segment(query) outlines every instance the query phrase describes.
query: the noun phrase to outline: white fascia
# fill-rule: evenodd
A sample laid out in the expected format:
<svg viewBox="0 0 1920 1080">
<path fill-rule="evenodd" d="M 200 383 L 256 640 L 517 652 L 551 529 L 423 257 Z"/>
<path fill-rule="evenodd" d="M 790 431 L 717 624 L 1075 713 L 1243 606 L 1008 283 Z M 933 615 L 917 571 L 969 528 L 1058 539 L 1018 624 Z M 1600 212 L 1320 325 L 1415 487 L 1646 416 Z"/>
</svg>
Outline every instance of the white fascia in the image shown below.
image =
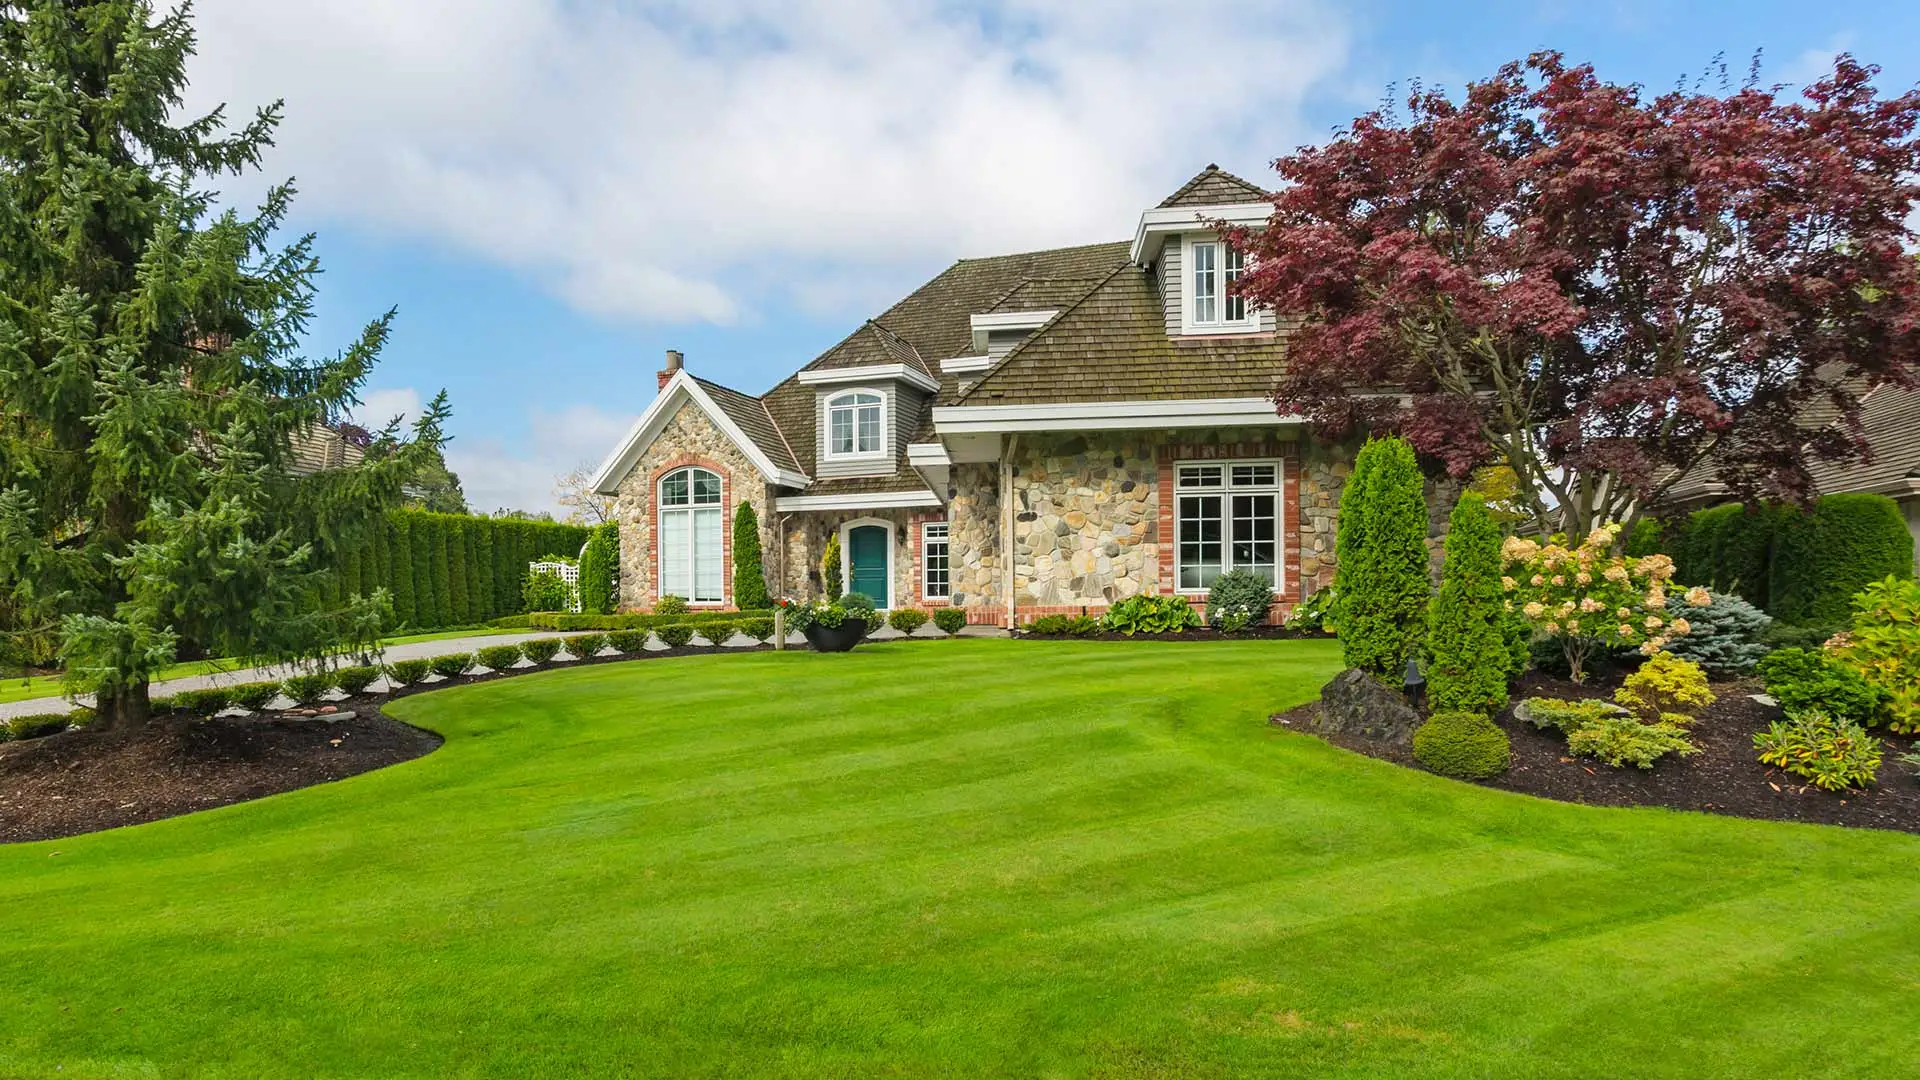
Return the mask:
<svg viewBox="0 0 1920 1080">
<path fill-rule="evenodd" d="M 910 443 L 907 448 L 909 464 L 916 467 L 931 466 L 948 466 L 952 463 L 946 447 L 943 443 L 935 442 L 931 443 Z"/>
<path fill-rule="evenodd" d="M 939 499 L 931 490 L 916 491 L 900 491 L 859 494 L 786 496 L 777 498 L 774 503 L 775 510 L 782 512 L 930 507 L 942 505 Z"/>
<path fill-rule="evenodd" d="M 1131 250 L 1131 262 L 1143 266 L 1150 261 L 1149 240 L 1169 235 L 1208 230 L 1207 221 L 1223 221 L 1231 225 L 1257 227 L 1269 221 L 1273 208 L 1269 203 L 1244 203 L 1236 204 L 1159 208 L 1149 209 L 1142 214 Z"/>
<path fill-rule="evenodd" d="M 1059 313 L 1057 309 L 1044 310 L 997 312 L 971 315 L 970 320 L 972 330 L 976 333 L 998 331 L 1038 329 Z"/>
<path fill-rule="evenodd" d="M 1268 398 L 1215 398 L 1211 399 L 1163 400 L 1016 405 L 935 407 L 932 411 L 936 433 L 943 436 L 967 434 L 1091 430 L 1154 429 L 1232 426 L 1287 426 L 1305 423 L 1304 417 L 1278 414 Z"/>
<path fill-rule="evenodd" d="M 985 355 L 975 356 L 957 357 L 941 360 L 941 371 L 950 374 L 964 374 L 984 371 L 992 365 L 992 357 Z"/>
<path fill-rule="evenodd" d="M 778 466 L 720 409 L 684 368 L 673 376 L 591 478 L 592 488 L 597 494 L 610 495 L 617 494 L 619 483 L 658 436 L 681 401 L 692 401 L 702 412 L 754 465 L 767 481 L 782 486 L 803 487 L 812 482 L 807 476 Z"/>
<path fill-rule="evenodd" d="M 920 370 L 902 363 L 841 368 L 801 370 L 798 374 L 798 381 L 804 385 L 831 385 L 887 379 L 904 381 L 932 393 L 940 390 L 939 382 Z"/>
</svg>

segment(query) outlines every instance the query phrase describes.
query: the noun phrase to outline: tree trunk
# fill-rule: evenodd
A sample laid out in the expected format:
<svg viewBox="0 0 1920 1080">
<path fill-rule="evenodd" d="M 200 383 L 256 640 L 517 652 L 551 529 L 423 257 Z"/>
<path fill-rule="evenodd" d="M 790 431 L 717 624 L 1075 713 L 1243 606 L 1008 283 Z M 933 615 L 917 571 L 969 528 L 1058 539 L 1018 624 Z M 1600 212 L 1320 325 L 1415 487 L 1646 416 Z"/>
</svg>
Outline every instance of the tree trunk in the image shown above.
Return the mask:
<svg viewBox="0 0 1920 1080">
<path fill-rule="evenodd" d="M 113 695 L 102 694 L 97 697 L 95 728 L 112 733 L 130 733 L 138 731 L 146 725 L 151 715 L 149 683 L 143 682 Z"/>
</svg>

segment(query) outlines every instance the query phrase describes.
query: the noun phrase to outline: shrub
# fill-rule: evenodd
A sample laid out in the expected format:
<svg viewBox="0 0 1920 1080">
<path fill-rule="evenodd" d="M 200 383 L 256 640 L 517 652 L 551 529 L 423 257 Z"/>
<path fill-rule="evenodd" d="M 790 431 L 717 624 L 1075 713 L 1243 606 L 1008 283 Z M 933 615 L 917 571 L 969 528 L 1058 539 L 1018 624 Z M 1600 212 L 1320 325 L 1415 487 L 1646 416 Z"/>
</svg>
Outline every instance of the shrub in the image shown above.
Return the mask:
<svg viewBox="0 0 1920 1080">
<path fill-rule="evenodd" d="M 523 600 L 529 612 L 551 612 L 568 611 L 572 605 L 572 592 L 567 583 L 557 572 L 550 570 L 541 570 L 527 575 L 523 588 Z"/>
<path fill-rule="evenodd" d="M 930 620 L 927 612 L 914 608 L 902 608 L 892 612 L 888 618 L 888 624 L 894 629 L 906 634 L 910 634 L 922 627 Z"/>
<path fill-rule="evenodd" d="M 398 683 L 409 685 L 420 683 L 431 670 L 429 660 L 418 658 L 392 662 L 386 666 L 389 678 Z"/>
<path fill-rule="evenodd" d="M 565 650 L 575 657 L 581 659 L 591 658 L 608 645 L 608 635 L 600 632 L 591 632 L 567 637 L 565 641 Z"/>
<path fill-rule="evenodd" d="M 1414 757 L 1434 772 L 1464 779 L 1481 779 L 1497 775 L 1507 769 L 1510 759 L 1510 742 L 1506 733 L 1484 714 L 1461 711 L 1443 711 L 1435 713 L 1415 731 L 1412 744 Z"/>
<path fill-rule="evenodd" d="M 531 624 L 531 616 L 527 613 L 494 619 L 490 624 L 492 627 L 506 629 L 529 629 Z"/>
<path fill-rule="evenodd" d="M 1398 685 L 1410 660 L 1420 651 L 1429 594 L 1429 556 L 1425 545 L 1428 523 L 1423 481 L 1411 446 L 1399 438 L 1370 439 L 1362 448 L 1342 494 L 1334 588 L 1338 601 L 1334 619 L 1348 667 L 1363 669 Z"/>
<path fill-rule="evenodd" d="M 771 606 L 763 564 L 760 529 L 756 510 L 751 502 L 742 500 L 735 513 L 732 528 L 733 587 L 735 605 L 742 610 L 764 610 Z"/>
<path fill-rule="evenodd" d="M 1700 711 L 1713 703 L 1715 695 L 1709 690 L 1704 670 L 1697 665 L 1664 651 L 1653 655 L 1636 671 L 1628 677 L 1614 696 L 1615 702 L 1634 712 L 1647 722 L 1661 722 L 1684 728 L 1690 726 Z"/>
<path fill-rule="evenodd" d="M 740 621 L 739 627 L 741 632 L 759 641 L 765 642 L 773 636 L 775 629 L 775 624 L 773 619 L 769 617 L 756 617 Z"/>
<path fill-rule="evenodd" d="M 1750 507 L 1735 502 L 1699 511 L 1687 518 L 1682 535 L 1671 551 L 1677 564 L 1677 581 L 1711 588 L 1716 592 L 1736 595 L 1764 610 L 1771 609 L 1772 566 L 1776 536 L 1782 528 L 1800 515 L 1795 507 L 1779 504 Z"/>
<path fill-rule="evenodd" d="M 655 633 L 665 644 L 674 647 L 682 647 L 689 643 L 694 633 L 694 626 L 687 624 L 672 624 L 656 628 Z"/>
<path fill-rule="evenodd" d="M 1101 631 L 1101 619 L 1087 615 L 1068 616 L 1064 632 L 1069 636 L 1080 637 L 1091 636 Z"/>
<path fill-rule="evenodd" d="M 380 676 L 379 668 L 371 666 L 350 666 L 336 670 L 336 685 L 344 692 L 350 695 L 362 694 Z"/>
<path fill-rule="evenodd" d="M 582 613 L 603 614 L 612 612 L 615 604 L 615 583 L 618 561 L 618 526 L 610 522 L 594 527 L 580 558 L 578 584 Z"/>
<path fill-rule="evenodd" d="M 310 705 L 320 700 L 326 692 L 335 687 L 335 673 L 330 671 L 316 671 L 290 676 L 282 681 L 281 690 L 290 699 L 302 705 Z"/>
<path fill-rule="evenodd" d="M 433 672 L 449 679 L 462 675 L 474 665 L 474 653 L 462 653 L 460 654 L 447 654 L 431 658 L 429 664 Z"/>
<path fill-rule="evenodd" d="M 736 623 L 732 621 L 721 620 L 696 624 L 696 629 L 699 634 L 714 645 L 722 645 L 734 635 L 738 628 Z"/>
<path fill-rule="evenodd" d="M 870 628 L 875 628 L 879 623 L 876 604 L 874 600 L 862 593 L 845 593 L 839 602 L 848 617 L 864 620 Z"/>
<path fill-rule="evenodd" d="M 22 741 L 50 736 L 66 731 L 73 724 L 70 714 L 40 714 L 14 717 L 4 721 L 5 730 L 12 740 Z"/>
<path fill-rule="evenodd" d="M 1902 734 L 1920 731 L 1920 582 L 1889 577 L 1868 586 L 1854 600 L 1855 611 L 1852 628 L 1833 649 L 1833 656 L 1842 664 L 1855 671 L 1882 694 L 1882 716 L 1890 730 Z"/>
<path fill-rule="evenodd" d="M 1060 614 L 1053 614 L 1036 617 L 1029 621 L 1025 629 L 1026 633 L 1038 635 L 1057 635 L 1065 633 L 1067 624 L 1067 616 Z"/>
<path fill-rule="evenodd" d="M 171 696 L 170 704 L 173 711 L 199 716 L 209 716 L 229 706 L 232 702 L 231 689 L 223 686 L 203 689 L 179 691 Z"/>
<path fill-rule="evenodd" d="M 1668 754 L 1689 756 L 1698 752 L 1682 728 L 1666 723 L 1644 723 L 1632 717 L 1613 715 L 1589 721 L 1568 733 L 1568 750 L 1577 755 L 1596 758 L 1616 768 L 1629 764 L 1648 770 L 1658 760 Z"/>
<path fill-rule="evenodd" d="M 965 610 L 957 607 L 945 607 L 934 610 L 933 621 L 937 628 L 950 635 L 956 634 L 965 627 L 967 620 Z"/>
<path fill-rule="evenodd" d="M 1517 609 L 1504 612 L 1501 625 L 1504 644 L 1506 648 L 1507 673 L 1509 681 L 1516 680 L 1534 667 L 1535 647 L 1534 627 Z M 1564 662 L 1564 650 L 1555 643 L 1549 642 L 1553 647 L 1554 655 Z"/>
<path fill-rule="evenodd" d="M 561 641 L 554 637 L 530 639 L 519 644 L 521 655 L 535 666 L 551 661 L 561 648 Z"/>
<path fill-rule="evenodd" d="M 1178 634 L 1189 628 L 1200 625 L 1200 616 L 1183 596 L 1139 594 L 1121 601 L 1109 608 L 1101 621 L 1101 628 L 1131 636 L 1137 633 L 1158 634 Z"/>
<path fill-rule="evenodd" d="M 690 611 L 688 603 L 684 598 L 671 594 L 660 596 L 651 613 L 656 616 L 671 617 L 685 616 Z"/>
<path fill-rule="evenodd" d="M 823 551 L 820 563 L 820 569 L 824 595 L 828 602 L 832 602 L 841 598 L 844 588 L 841 573 L 841 550 L 837 534 L 829 537 Z"/>
<path fill-rule="evenodd" d="M 1335 595 L 1331 587 L 1321 587 L 1292 608 L 1285 622 L 1286 628 L 1307 631 L 1321 631 L 1332 632 L 1333 628 L 1330 621 L 1334 605 Z"/>
<path fill-rule="evenodd" d="M 234 685 L 225 689 L 230 705 L 253 712 L 262 711 L 280 692 L 280 684 L 272 681 L 261 681 Z"/>
<path fill-rule="evenodd" d="M 1775 620 L 1763 637 L 1763 643 L 1769 651 L 1792 648 L 1818 650 L 1829 640 L 1844 630 L 1843 626 L 1813 625 L 1798 626 Z"/>
<path fill-rule="evenodd" d="M 620 652 L 630 654 L 644 651 L 649 632 L 640 628 L 639 630 L 614 630 L 607 635 L 610 645 Z"/>
<path fill-rule="evenodd" d="M 1689 619 L 1690 632 L 1669 642 L 1667 651 L 1680 658 L 1696 663 L 1710 673 L 1718 675 L 1748 674 L 1769 649 L 1762 641 L 1774 621 L 1761 610 L 1737 595 L 1711 592 L 1711 603 L 1704 607 L 1693 607 L 1681 596 L 1669 597 L 1668 613 Z"/>
<path fill-rule="evenodd" d="M 1239 626 L 1224 629 L 1236 629 L 1249 625 L 1266 625 L 1274 594 L 1270 580 L 1250 570 L 1236 569 L 1226 572 L 1216 579 L 1207 593 L 1205 604 L 1208 622 L 1220 627 L 1224 619 L 1236 618 Z"/>
<path fill-rule="evenodd" d="M 1812 710 L 1824 711 L 1836 719 L 1869 725 L 1881 716 L 1882 693 L 1856 671 L 1824 653 L 1794 648 L 1777 650 L 1760 661 L 1756 669 L 1764 681 L 1767 691 L 1789 715 Z"/>
<path fill-rule="evenodd" d="M 1506 616 L 1501 578 L 1501 530 L 1479 495 L 1469 493 L 1462 495 L 1452 511 L 1445 549 L 1441 586 L 1430 601 L 1427 613 L 1428 662 L 1425 674 L 1429 704 L 1437 711 L 1464 711 L 1491 715 L 1506 705 L 1511 656 L 1506 639 Z"/>
<path fill-rule="evenodd" d="M 475 654 L 478 662 L 482 666 L 495 671 L 506 671 L 521 659 L 522 654 L 519 644 L 504 644 L 480 647 Z"/>
<path fill-rule="evenodd" d="M 1620 526 L 1611 523 L 1591 532 L 1576 549 L 1510 536 L 1501 547 L 1508 574 L 1500 583 L 1516 607 L 1541 636 L 1559 641 L 1570 675 L 1576 683 L 1584 682 L 1588 661 L 1612 650 L 1637 648 L 1649 657 L 1692 629 L 1686 618 L 1668 618 L 1667 585 L 1673 574 L 1673 562 L 1663 554 L 1631 558 L 1610 553 Z M 1686 603 L 1695 607 L 1711 604 L 1711 593 L 1697 586 L 1685 592 Z"/>
<path fill-rule="evenodd" d="M 1777 618 L 1795 623 L 1839 623 L 1850 617 L 1852 596 L 1884 577 L 1912 578 L 1914 562 L 1913 541 L 1897 504 L 1885 495 L 1843 492 L 1822 497 L 1810 513 L 1789 518 L 1777 536 L 1772 567 L 1770 612 Z"/>
<path fill-rule="evenodd" d="M 1525 701 L 1529 721 L 1538 729 L 1554 728 L 1564 733 L 1569 733 L 1593 721 L 1608 717 L 1617 717 L 1621 714 L 1607 702 L 1597 699 L 1562 700 L 1536 697 Z"/>
<path fill-rule="evenodd" d="M 1773 765 L 1806 779 L 1814 786 L 1831 792 L 1865 787 L 1874 783 L 1882 758 L 1881 741 L 1869 735 L 1861 725 L 1816 709 L 1809 709 L 1772 724 L 1767 731 L 1754 735 L 1754 744 L 1762 763 Z"/>
</svg>

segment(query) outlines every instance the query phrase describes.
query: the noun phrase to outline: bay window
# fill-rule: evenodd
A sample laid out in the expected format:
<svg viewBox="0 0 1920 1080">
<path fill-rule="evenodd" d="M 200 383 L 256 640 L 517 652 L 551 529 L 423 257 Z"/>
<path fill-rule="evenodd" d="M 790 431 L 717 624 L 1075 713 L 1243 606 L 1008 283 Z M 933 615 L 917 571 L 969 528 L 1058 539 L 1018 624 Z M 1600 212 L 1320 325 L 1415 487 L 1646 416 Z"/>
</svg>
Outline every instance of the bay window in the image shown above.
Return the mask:
<svg viewBox="0 0 1920 1080">
<path fill-rule="evenodd" d="M 1222 573 L 1235 569 L 1251 571 L 1280 588 L 1281 466 L 1277 461 L 1183 463 L 1175 466 L 1176 583 L 1179 591 L 1207 591 Z"/>
<path fill-rule="evenodd" d="M 714 471 L 690 466 L 667 474 L 660 480 L 658 498 L 659 596 L 674 595 L 696 603 L 724 603 L 724 551 L 721 479 Z"/>
</svg>

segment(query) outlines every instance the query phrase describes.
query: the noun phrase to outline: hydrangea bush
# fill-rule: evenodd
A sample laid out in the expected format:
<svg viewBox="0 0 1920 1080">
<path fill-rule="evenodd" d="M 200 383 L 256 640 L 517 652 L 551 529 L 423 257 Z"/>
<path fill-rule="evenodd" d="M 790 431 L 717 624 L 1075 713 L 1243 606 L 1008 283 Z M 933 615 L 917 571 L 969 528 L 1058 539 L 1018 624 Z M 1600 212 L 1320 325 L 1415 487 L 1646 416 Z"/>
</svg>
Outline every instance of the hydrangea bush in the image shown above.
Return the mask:
<svg viewBox="0 0 1920 1080">
<path fill-rule="evenodd" d="M 1510 536 L 1501 548 L 1506 573 L 1501 582 L 1508 604 L 1540 632 L 1559 641 L 1574 682 L 1584 682 L 1588 657 L 1608 649 L 1636 649 L 1648 657 L 1663 650 L 1672 641 L 1691 632 L 1689 619 L 1668 612 L 1668 591 L 1674 572 L 1673 561 L 1662 553 L 1630 558 L 1611 552 L 1620 527 L 1616 522 L 1595 530 L 1576 548 Z M 1688 606 L 1703 609 L 1713 602 L 1708 590 L 1696 587 L 1683 592 Z"/>
</svg>

